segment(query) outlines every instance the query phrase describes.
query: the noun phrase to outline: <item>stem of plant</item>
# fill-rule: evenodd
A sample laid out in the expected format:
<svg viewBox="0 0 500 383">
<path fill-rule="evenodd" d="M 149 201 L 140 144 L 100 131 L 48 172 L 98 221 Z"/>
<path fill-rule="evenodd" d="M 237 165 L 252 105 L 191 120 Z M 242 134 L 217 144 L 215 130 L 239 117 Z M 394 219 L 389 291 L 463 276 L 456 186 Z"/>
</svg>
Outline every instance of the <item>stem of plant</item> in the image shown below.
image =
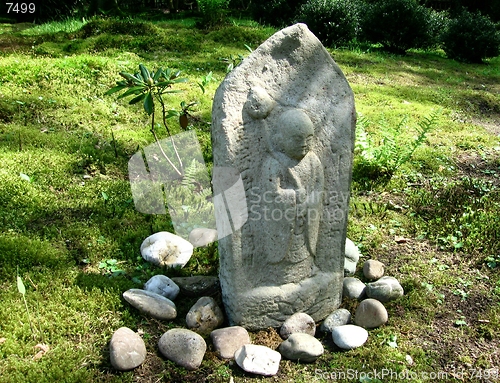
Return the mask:
<svg viewBox="0 0 500 383">
<path fill-rule="evenodd" d="M 159 97 L 160 103 L 162 107 L 162 111 L 163 123 L 168 135 L 170 139 L 175 153 L 180 165 L 181 172 L 181 176 L 183 175 L 184 171 L 184 169 L 182 161 L 180 157 L 174 141 L 172 135 L 171 135 L 167 124 L 165 115 L 166 111 L 165 109 L 165 105 L 161 96 L 160 94 Z"/>
<path fill-rule="evenodd" d="M 157 144 L 161 152 L 164 157 L 176 172 L 181 178 L 182 176 L 182 174 L 169 158 L 165 152 L 164 151 L 161 145 L 154 129 L 154 120 L 155 122 L 154 114 L 154 110 L 152 114 L 152 118 L 151 133 L 152 133 Z"/>
</svg>

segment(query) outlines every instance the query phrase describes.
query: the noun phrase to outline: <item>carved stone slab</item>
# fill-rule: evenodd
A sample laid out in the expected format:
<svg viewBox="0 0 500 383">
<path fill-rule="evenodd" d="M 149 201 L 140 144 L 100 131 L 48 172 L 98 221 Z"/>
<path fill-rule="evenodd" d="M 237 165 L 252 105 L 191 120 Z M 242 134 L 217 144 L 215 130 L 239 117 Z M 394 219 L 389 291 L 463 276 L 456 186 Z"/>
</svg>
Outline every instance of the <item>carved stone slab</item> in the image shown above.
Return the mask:
<svg viewBox="0 0 500 383">
<path fill-rule="evenodd" d="M 214 165 L 213 174 L 214 198 L 218 231 L 230 234 L 219 238 L 220 280 L 225 308 L 231 325 L 239 325 L 251 330 L 280 326 L 287 317 L 297 312 L 306 312 L 316 321 L 323 319 L 340 305 L 344 272 L 344 252 L 354 139 L 355 113 L 353 93 L 343 73 L 317 38 L 302 24 L 297 24 L 277 32 L 260 46 L 226 77 L 216 92 L 213 105 L 212 137 Z"/>
</svg>

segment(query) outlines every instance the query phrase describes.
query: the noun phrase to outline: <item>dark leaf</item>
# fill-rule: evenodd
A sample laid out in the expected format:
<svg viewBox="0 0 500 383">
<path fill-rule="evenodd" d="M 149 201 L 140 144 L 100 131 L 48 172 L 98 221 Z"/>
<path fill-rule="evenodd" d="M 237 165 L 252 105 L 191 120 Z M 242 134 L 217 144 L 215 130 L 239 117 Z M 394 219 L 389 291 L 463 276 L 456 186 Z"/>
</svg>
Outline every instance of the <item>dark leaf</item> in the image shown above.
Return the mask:
<svg viewBox="0 0 500 383">
<path fill-rule="evenodd" d="M 131 100 L 130 100 L 129 104 L 132 105 L 137 103 L 141 101 L 146 97 L 146 93 L 144 93 L 140 94 L 140 95 L 136 97 Z"/>
<path fill-rule="evenodd" d="M 149 116 L 150 115 L 154 112 L 154 105 L 153 98 L 151 94 L 152 93 L 147 93 L 146 97 L 144 99 L 144 108 L 146 112 Z"/>
</svg>

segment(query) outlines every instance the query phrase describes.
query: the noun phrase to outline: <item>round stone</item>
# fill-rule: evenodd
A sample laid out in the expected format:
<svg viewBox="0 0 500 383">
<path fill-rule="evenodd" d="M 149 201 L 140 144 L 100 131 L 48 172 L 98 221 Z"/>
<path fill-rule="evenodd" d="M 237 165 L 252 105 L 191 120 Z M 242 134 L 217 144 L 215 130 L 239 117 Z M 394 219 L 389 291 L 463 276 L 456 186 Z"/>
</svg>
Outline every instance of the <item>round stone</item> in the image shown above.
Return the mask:
<svg viewBox="0 0 500 383">
<path fill-rule="evenodd" d="M 210 332 L 224 323 L 224 316 L 222 311 L 212 297 L 201 297 L 192 307 L 186 315 L 186 324 L 188 328 L 203 334 Z"/>
<path fill-rule="evenodd" d="M 249 335 L 246 329 L 240 326 L 234 326 L 213 330 L 210 335 L 215 350 L 219 357 L 225 359 L 230 359 L 234 358 L 235 352 L 241 347 L 246 344 L 250 344 L 251 342 Z"/>
<path fill-rule="evenodd" d="M 158 294 L 167 298 L 171 300 L 175 299 L 179 293 L 180 289 L 178 285 L 166 276 L 162 275 L 155 275 L 146 282 L 144 286 L 144 290 L 145 290 Z"/>
<path fill-rule="evenodd" d="M 194 297 L 205 296 L 209 296 L 215 294 L 220 291 L 220 286 L 218 278 L 213 276 L 193 276 L 189 277 L 173 277 L 172 279 L 180 288 L 181 294 L 187 296 Z"/>
<path fill-rule="evenodd" d="M 141 245 L 140 249 L 142 257 L 147 261 L 159 266 L 174 267 L 183 267 L 189 260 L 193 252 L 193 245 L 184 239 L 176 235 L 169 232 L 158 232 L 146 238 Z"/>
<path fill-rule="evenodd" d="M 334 343 L 340 348 L 348 350 L 356 348 L 361 346 L 365 343 L 368 338 L 368 334 L 367 330 L 359 326 L 350 324 L 336 327 L 332 330 L 332 338 Z"/>
<path fill-rule="evenodd" d="M 404 295 L 404 291 L 398 280 L 395 277 L 386 276 L 381 278 L 375 282 L 369 283 L 366 287 L 366 295 L 370 298 L 376 299 L 382 302 L 388 302 L 399 298 Z"/>
<path fill-rule="evenodd" d="M 384 271 L 385 267 L 383 263 L 379 261 L 375 260 L 369 260 L 364 263 L 363 270 L 364 277 L 370 280 L 376 280 L 380 278 L 384 275 Z"/>
<path fill-rule="evenodd" d="M 361 299 L 365 295 L 366 285 L 362 281 L 357 278 L 353 277 L 345 277 L 343 283 L 343 297 L 351 299 Z"/>
<path fill-rule="evenodd" d="M 278 350 L 284 358 L 291 360 L 308 363 L 312 363 L 320 356 L 324 353 L 324 348 L 320 341 L 311 335 L 303 333 L 292 333 L 286 340 L 282 342 L 278 348 Z"/>
<path fill-rule="evenodd" d="M 189 242 L 196 248 L 199 247 L 204 247 L 211 243 L 217 241 L 218 235 L 217 230 L 213 229 L 203 228 L 194 228 L 190 233 L 188 237 Z"/>
<path fill-rule="evenodd" d="M 163 356 L 181 366 L 189 370 L 196 370 L 201 364 L 207 348 L 205 341 L 200 335 L 190 330 L 177 328 L 178 329 L 172 329 L 163 334 L 158 343 L 158 348 Z"/>
<path fill-rule="evenodd" d="M 281 355 L 280 353 L 265 346 L 259 345 L 248 344 L 243 346 L 236 351 L 234 356 L 236 362 L 240 368 L 247 372 L 260 375 L 268 376 L 272 376 L 277 374 L 279 368 L 279 364 L 281 360 Z"/>
<path fill-rule="evenodd" d="M 346 309 L 341 308 L 336 310 L 326 318 L 320 326 L 320 330 L 323 332 L 332 332 L 333 328 L 339 326 L 345 325 L 350 323 L 351 319 L 351 313 Z"/>
<path fill-rule="evenodd" d="M 377 300 L 369 298 L 361 302 L 356 310 L 354 320 L 355 324 L 362 327 L 367 328 L 375 328 L 380 326 L 384 324 L 388 321 L 388 314 L 386 309 L 382 303 Z"/>
<path fill-rule="evenodd" d="M 136 333 L 132 330 L 126 327 L 122 327 L 115 331 L 112 337 L 109 345 L 110 353 L 110 361 L 112 366 L 119 371 L 125 371 L 133 369 L 137 367 L 143 363 L 146 357 L 146 348 L 143 339 Z"/>
<path fill-rule="evenodd" d="M 346 276 L 353 275 L 356 271 L 357 264 L 361 255 L 358 248 L 350 239 L 346 238 L 345 247 L 344 269 L 344 273 Z"/>
<path fill-rule="evenodd" d="M 164 320 L 168 320 L 176 318 L 177 312 L 175 304 L 171 300 L 160 295 L 149 291 L 138 289 L 129 289 L 123 293 L 124 299 L 135 308 L 145 314 L 157 319 Z"/>
<path fill-rule="evenodd" d="M 305 313 L 296 313 L 286 319 L 280 329 L 280 335 L 283 339 L 287 339 L 292 333 L 305 333 L 313 336 L 315 335 L 316 327 L 314 320 L 312 317 Z"/>
</svg>

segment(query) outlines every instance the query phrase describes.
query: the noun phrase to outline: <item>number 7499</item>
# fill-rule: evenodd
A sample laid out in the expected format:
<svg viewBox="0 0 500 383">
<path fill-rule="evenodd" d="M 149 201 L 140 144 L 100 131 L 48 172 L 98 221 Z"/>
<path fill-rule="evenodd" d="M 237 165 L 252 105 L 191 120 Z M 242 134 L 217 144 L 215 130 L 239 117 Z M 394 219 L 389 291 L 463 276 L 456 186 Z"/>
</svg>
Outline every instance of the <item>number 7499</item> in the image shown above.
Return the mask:
<svg viewBox="0 0 500 383">
<path fill-rule="evenodd" d="M 8 6 L 7 13 L 35 13 L 36 11 L 36 7 L 35 3 L 4 3 Z"/>
</svg>

